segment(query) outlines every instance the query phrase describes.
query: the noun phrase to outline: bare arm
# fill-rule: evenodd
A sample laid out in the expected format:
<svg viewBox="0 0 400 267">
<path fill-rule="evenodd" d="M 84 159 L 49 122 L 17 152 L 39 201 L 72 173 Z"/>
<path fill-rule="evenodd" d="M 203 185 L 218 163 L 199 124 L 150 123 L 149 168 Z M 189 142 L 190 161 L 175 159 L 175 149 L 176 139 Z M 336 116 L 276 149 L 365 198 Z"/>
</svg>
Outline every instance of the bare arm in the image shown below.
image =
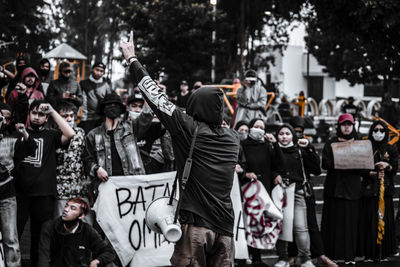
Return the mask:
<svg viewBox="0 0 400 267">
<path fill-rule="evenodd" d="M 66 144 L 75 134 L 75 132 L 68 124 L 53 108 L 50 104 L 42 104 L 39 106 L 39 110 L 46 114 L 49 114 L 62 132 L 62 135 L 61 140 L 62 144 Z"/>
</svg>

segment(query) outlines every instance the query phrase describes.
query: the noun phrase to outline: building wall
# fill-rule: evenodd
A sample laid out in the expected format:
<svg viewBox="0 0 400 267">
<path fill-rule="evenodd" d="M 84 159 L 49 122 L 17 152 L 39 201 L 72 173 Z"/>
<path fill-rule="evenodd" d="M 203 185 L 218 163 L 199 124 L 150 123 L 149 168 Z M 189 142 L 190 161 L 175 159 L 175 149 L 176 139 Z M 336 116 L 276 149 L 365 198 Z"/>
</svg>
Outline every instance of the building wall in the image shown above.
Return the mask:
<svg viewBox="0 0 400 267">
<path fill-rule="evenodd" d="M 300 91 L 306 92 L 306 80 L 302 73 L 302 69 L 303 61 L 302 59 L 303 47 L 299 46 L 288 46 L 283 55 L 282 62 L 282 82 L 280 86 L 280 90 L 290 97 L 298 96 Z"/>
<path fill-rule="evenodd" d="M 275 65 L 270 67 L 271 81 L 275 83 L 279 83 L 279 90 L 291 98 L 298 96 L 300 91 L 304 91 L 307 97 L 307 55 L 304 42 L 305 30 L 303 25 L 299 25 L 291 34 L 289 44 L 283 54 L 283 56 L 278 53 L 273 53 L 275 57 Z M 320 65 L 314 56 L 310 54 L 309 61 L 309 76 L 323 76 L 323 98 L 332 100 L 338 97 L 347 97 L 352 96 L 356 98 L 362 98 L 364 95 L 364 85 L 358 85 L 352 86 L 345 80 L 336 81 L 334 78 L 328 76 L 327 73 L 323 72 L 324 66 Z"/>
</svg>

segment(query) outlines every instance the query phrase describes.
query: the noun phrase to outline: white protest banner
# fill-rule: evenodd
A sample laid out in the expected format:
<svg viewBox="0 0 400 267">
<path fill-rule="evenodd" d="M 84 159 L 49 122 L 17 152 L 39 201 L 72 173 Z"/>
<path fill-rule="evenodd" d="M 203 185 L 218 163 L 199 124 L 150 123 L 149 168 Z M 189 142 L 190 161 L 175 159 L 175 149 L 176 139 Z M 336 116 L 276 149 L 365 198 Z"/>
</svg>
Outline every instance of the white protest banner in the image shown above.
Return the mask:
<svg viewBox="0 0 400 267">
<path fill-rule="evenodd" d="M 234 223 L 234 230 L 235 252 L 235 259 L 248 259 L 249 257 L 248 250 L 245 233 L 245 228 L 242 208 L 239 183 L 237 174 L 235 171 L 233 185 L 231 193 L 231 197 L 234 210 L 234 214 L 235 218 Z"/>
<path fill-rule="evenodd" d="M 252 247 L 259 249 L 272 249 L 274 248 L 280 232 L 282 223 L 283 216 L 282 214 L 275 205 L 262 183 L 256 180 L 255 180 L 246 184 L 242 187 L 243 193 L 243 201 L 244 199 L 243 207 L 246 229 L 246 234 L 247 244 Z M 283 193 L 282 197 L 279 201 L 283 200 Z"/>
<path fill-rule="evenodd" d="M 100 185 L 99 190 L 99 194 L 94 207 L 96 214 L 96 219 L 110 241 L 124 266 L 128 265 L 145 267 L 150 266 L 169 266 L 174 247 L 173 243 L 166 242 L 162 235 L 152 232 L 145 223 L 145 211 L 152 201 L 163 196 L 169 196 L 172 189 L 173 182 L 175 177 L 175 172 L 164 173 L 148 175 L 128 176 L 116 176 L 110 177 L 109 181 Z M 232 200 L 235 211 L 235 226 L 234 230 L 235 238 L 235 250 L 238 250 L 236 255 L 241 258 L 248 258 L 246 243 L 244 235 L 243 226 L 242 212 L 239 193 L 232 192 L 231 194 L 235 199 Z"/>
<path fill-rule="evenodd" d="M 332 150 L 333 151 L 334 165 L 335 169 L 374 169 L 374 160 L 371 141 L 367 140 L 355 140 L 357 141 L 352 141 L 336 142 L 331 144 Z"/>
<path fill-rule="evenodd" d="M 293 241 L 293 225 L 294 211 L 295 189 L 295 182 L 286 187 L 282 187 L 281 185 L 275 186 L 272 192 L 272 198 L 277 207 L 283 214 L 282 230 L 281 231 L 279 237 L 280 240 L 291 242 Z"/>
<path fill-rule="evenodd" d="M 2 234 L 0 231 L 0 267 L 5 267 L 5 257 L 4 250 L 3 241 Z"/>
</svg>

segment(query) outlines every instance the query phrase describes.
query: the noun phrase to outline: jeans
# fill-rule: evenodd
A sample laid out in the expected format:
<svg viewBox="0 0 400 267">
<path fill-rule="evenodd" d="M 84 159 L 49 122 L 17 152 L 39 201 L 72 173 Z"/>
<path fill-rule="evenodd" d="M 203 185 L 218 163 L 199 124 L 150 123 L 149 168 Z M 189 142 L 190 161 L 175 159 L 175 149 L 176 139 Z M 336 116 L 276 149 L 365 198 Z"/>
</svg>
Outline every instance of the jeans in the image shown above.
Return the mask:
<svg viewBox="0 0 400 267">
<path fill-rule="evenodd" d="M 16 197 L 13 197 L 0 200 L 0 218 L 2 238 L 4 249 L 5 258 L 5 262 L 7 267 L 21 267 L 21 257 L 18 237 L 17 226 L 17 206 Z"/>
<path fill-rule="evenodd" d="M 24 228 L 29 217 L 30 217 L 31 221 L 31 246 L 30 251 L 31 263 L 31 267 L 36 267 L 38 260 L 38 248 L 41 230 L 43 223 L 53 218 L 53 212 L 54 204 L 55 200 L 53 196 L 18 196 L 17 199 L 18 212 L 17 213 L 17 224 L 18 234 L 19 238 L 21 238 Z"/>
<path fill-rule="evenodd" d="M 301 261 L 303 263 L 311 259 L 310 256 L 310 238 L 308 230 L 307 219 L 307 210 L 306 203 L 304 195 L 302 191 L 295 192 L 295 199 L 293 224 L 295 239 Z M 280 240 L 279 239 L 276 245 L 278 256 L 282 260 L 288 261 L 288 242 Z"/>
</svg>

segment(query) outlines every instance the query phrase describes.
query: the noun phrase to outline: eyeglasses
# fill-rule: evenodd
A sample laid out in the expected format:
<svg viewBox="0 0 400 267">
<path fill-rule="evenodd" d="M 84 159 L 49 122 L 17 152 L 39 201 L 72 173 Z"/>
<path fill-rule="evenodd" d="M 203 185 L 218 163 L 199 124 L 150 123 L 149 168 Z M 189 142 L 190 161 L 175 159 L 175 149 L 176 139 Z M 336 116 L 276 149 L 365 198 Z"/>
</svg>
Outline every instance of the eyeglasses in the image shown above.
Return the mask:
<svg viewBox="0 0 400 267">
<path fill-rule="evenodd" d="M 375 128 L 374 130 L 373 128 L 373 132 L 377 133 L 379 130 L 379 132 L 384 133 L 385 131 L 386 130 L 382 129 Z"/>
<path fill-rule="evenodd" d="M 72 72 L 72 70 L 63 70 L 62 72 L 67 74 Z"/>
</svg>

